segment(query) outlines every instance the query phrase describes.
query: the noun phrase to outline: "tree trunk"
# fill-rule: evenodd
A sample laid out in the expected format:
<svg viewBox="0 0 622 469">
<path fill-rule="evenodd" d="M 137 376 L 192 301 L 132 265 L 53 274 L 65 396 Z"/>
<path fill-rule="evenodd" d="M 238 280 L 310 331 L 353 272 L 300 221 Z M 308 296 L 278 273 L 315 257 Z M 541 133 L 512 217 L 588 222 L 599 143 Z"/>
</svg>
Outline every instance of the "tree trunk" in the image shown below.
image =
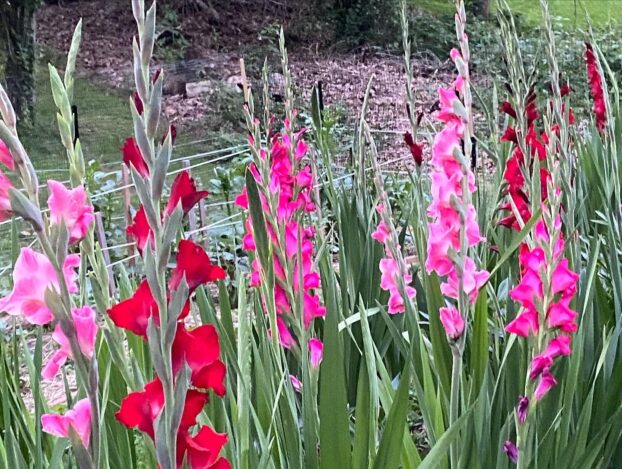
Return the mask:
<svg viewBox="0 0 622 469">
<path fill-rule="evenodd" d="M 6 89 L 21 125 L 29 125 L 33 123 L 34 117 L 35 91 L 35 13 L 39 4 L 39 0 L 22 0 L 14 2 L 12 7 L 9 7 L 9 11 L 0 11 L 0 20 L 6 33 L 5 39 L 6 57 L 5 71 Z"/>
<path fill-rule="evenodd" d="M 472 8 L 474 13 L 476 16 L 487 17 L 490 15 L 490 0 L 473 0 L 473 4 Z"/>
</svg>

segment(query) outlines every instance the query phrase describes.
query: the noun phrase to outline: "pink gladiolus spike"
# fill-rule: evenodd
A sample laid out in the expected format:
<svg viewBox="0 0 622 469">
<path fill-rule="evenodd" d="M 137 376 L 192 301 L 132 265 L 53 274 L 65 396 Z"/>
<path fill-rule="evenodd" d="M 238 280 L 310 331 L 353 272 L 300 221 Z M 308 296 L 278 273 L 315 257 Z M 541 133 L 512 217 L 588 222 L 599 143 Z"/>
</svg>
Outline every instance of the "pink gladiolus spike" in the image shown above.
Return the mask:
<svg viewBox="0 0 622 469">
<path fill-rule="evenodd" d="M 439 309 L 440 320 L 449 339 L 454 341 L 460 338 L 464 331 L 465 323 L 463 318 L 459 311 L 454 307 L 444 307 Z"/>
<path fill-rule="evenodd" d="M 545 368 L 542 372 L 540 380 L 538 385 L 536 388 L 534 395 L 536 401 L 540 400 L 549 390 L 557 384 L 556 380 L 550 372 L 548 368 Z"/>
<path fill-rule="evenodd" d="M 32 324 L 42 325 L 50 322 L 53 318 L 52 312 L 48 307 L 45 301 L 45 291 L 49 288 L 59 291 L 58 280 L 53 266 L 45 256 L 29 248 L 22 248 L 16 262 L 13 274 L 13 289 L 10 294 L 0 300 L 0 311 L 4 311 L 11 315 L 23 315 L 25 320 Z M 78 288 L 76 283 L 77 275 L 74 270 L 79 264 L 79 255 L 67 255 L 63 269 L 68 288 L 70 293 L 75 293 Z"/>
<path fill-rule="evenodd" d="M 48 180 L 48 186 L 50 194 L 48 201 L 48 206 L 50 210 L 50 219 L 52 224 L 60 225 L 63 221 L 70 235 L 69 242 L 74 243 L 82 239 L 86 236 L 89 226 L 94 221 L 93 207 L 87 203 L 87 195 L 82 185 L 73 189 L 67 189 L 62 183 L 52 180 Z"/>
<path fill-rule="evenodd" d="M 8 169 L 12 171 L 15 169 L 15 165 L 13 157 L 9 149 L 4 141 L 0 140 L 0 163 L 4 164 Z"/>
<path fill-rule="evenodd" d="M 91 427 L 91 406 L 87 397 L 75 403 L 74 408 L 67 411 L 64 415 L 52 414 L 44 414 L 41 418 L 42 429 L 47 433 L 59 437 L 69 438 L 69 428 L 71 427 L 79 437 L 84 447 L 88 448 L 90 439 Z"/>
<path fill-rule="evenodd" d="M 314 368 L 318 368 L 323 358 L 323 344 L 320 340 L 316 338 L 311 338 L 308 342 L 311 366 Z"/>
</svg>

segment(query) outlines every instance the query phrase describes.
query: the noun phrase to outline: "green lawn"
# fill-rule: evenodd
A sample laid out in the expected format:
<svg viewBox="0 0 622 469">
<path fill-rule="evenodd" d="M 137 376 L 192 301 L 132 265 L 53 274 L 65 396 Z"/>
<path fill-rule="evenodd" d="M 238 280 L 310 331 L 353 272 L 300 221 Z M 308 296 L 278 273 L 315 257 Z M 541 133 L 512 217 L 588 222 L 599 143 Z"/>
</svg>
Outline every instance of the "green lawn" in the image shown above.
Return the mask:
<svg viewBox="0 0 622 469">
<path fill-rule="evenodd" d="M 132 132 L 132 122 L 129 110 L 127 92 L 123 93 L 94 84 L 87 79 L 76 79 L 74 101 L 78 108 L 80 138 L 83 145 L 86 160 L 97 160 L 103 162 L 120 161 L 120 147 L 124 138 Z M 37 66 L 35 120 L 33 129 L 21 129 L 21 137 L 37 169 L 67 168 L 64 150 L 60 142 L 56 120 L 56 110 L 51 93 L 47 63 L 43 61 Z"/>
<path fill-rule="evenodd" d="M 604 25 L 611 21 L 622 22 L 622 0 L 582 0 L 594 24 L 599 25 Z M 552 15 L 562 18 L 564 22 L 570 26 L 576 25 L 581 26 L 585 25 L 584 10 L 580 3 L 573 0 L 549 0 L 550 8 Z M 539 0 L 506 0 L 514 12 L 523 14 L 528 21 L 535 24 L 541 22 L 541 13 Z M 432 12 L 452 14 L 454 10 L 454 0 L 411 0 L 414 5 L 420 6 Z M 493 4 L 497 4 L 496 0 L 492 0 Z"/>
</svg>

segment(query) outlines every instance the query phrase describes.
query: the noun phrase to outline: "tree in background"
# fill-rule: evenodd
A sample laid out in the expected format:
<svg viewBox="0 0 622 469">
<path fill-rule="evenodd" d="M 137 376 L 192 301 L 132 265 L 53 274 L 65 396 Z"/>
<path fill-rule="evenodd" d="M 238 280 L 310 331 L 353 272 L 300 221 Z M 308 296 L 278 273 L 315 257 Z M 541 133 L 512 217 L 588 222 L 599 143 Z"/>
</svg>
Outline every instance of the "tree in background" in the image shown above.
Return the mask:
<svg viewBox="0 0 622 469">
<path fill-rule="evenodd" d="M 471 11 L 477 16 L 488 17 L 490 14 L 490 0 L 471 0 Z"/>
<path fill-rule="evenodd" d="M 40 4 L 40 0 L 0 0 L 0 29 L 2 33 L 0 40 L 4 42 L 6 60 L 4 70 L 6 88 L 16 113 L 19 117 L 21 123 L 32 123 L 35 97 L 35 13 Z"/>
</svg>

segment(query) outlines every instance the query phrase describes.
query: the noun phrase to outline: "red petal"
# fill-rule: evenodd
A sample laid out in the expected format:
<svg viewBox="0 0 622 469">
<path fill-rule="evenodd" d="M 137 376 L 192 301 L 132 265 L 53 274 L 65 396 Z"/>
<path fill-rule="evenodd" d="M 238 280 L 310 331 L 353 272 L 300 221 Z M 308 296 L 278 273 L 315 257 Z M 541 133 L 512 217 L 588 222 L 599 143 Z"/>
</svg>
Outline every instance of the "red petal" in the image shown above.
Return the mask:
<svg viewBox="0 0 622 469">
<path fill-rule="evenodd" d="M 206 389 L 212 389 L 218 396 L 223 397 L 226 392 L 224 381 L 226 373 L 226 368 L 222 361 L 215 361 L 215 362 L 203 368 L 195 375 L 193 373 L 192 382 L 196 387 Z"/>
<path fill-rule="evenodd" d="M 216 265 L 212 265 L 210 260 L 203 248 L 191 241 L 187 240 L 181 240 L 179 244 L 179 251 L 177 257 L 177 264 L 173 271 L 170 282 L 171 291 L 177 289 L 184 275 L 191 291 L 195 289 L 199 286 L 208 282 L 224 279 L 226 275 L 224 270 Z"/>
<path fill-rule="evenodd" d="M 193 469 L 211 469 L 215 468 L 222 469 L 230 467 L 229 463 L 226 459 L 218 457 L 223 447 L 228 441 L 227 435 L 218 433 L 208 426 L 203 426 L 194 438 L 187 438 L 188 460 Z"/>
<path fill-rule="evenodd" d="M 123 424 L 129 428 L 137 428 L 146 433 L 152 438 L 154 438 L 154 432 L 153 423 L 155 419 L 161 411 L 164 404 L 164 396 L 161 382 L 157 378 L 145 386 L 145 390 L 130 393 L 122 402 L 120 409 L 116 414 L 116 418 Z"/>
<path fill-rule="evenodd" d="M 170 198 L 164 211 L 165 215 L 170 215 L 181 200 L 183 212 L 186 213 L 197 203 L 208 195 L 207 191 L 197 191 L 194 180 L 190 175 L 188 171 L 183 171 L 176 177 L 172 185 Z"/>
<path fill-rule="evenodd" d="M 124 143 L 122 148 L 123 158 L 123 162 L 129 167 L 133 166 L 139 174 L 143 177 L 147 177 L 149 174 L 149 170 L 147 166 L 139 148 L 134 138 L 130 136 Z"/>
<path fill-rule="evenodd" d="M 152 232 L 145 213 L 144 207 L 141 205 L 134 217 L 132 225 L 127 226 L 126 231 L 127 235 L 134 239 L 138 249 L 141 254 L 149 239 L 153 244 Z"/>
<path fill-rule="evenodd" d="M 196 424 L 196 419 L 209 399 L 209 394 L 195 390 L 190 390 L 187 392 L 185 405 L 180 424 L 179 431 L 184 432 Z"/>
<path fill-rule="evenodd" d="M 507 114 L 515 119 L 517 118 L 517 116 L 516 112 L 513 107 L 508 101 L 504 101 L 501 106 L 501 111 Z"/>
<path fill-rule="evenodd" d="M 108 314 L 116 326 L 130 331 L 138 335 L 146 338 L 146 334 L 149 317 L 155 314 L 155 320 L 159 325 L 159 317 L 157 305 L 153 297 L 149 286 L 147 280 L 143 280 L 140 284 L 133 296 L 119 303 L 108 310 Z"/>
<path fill-rule="evenodd" d="M 142 115 L 144 111 L 144 107 L 143 102 L 140 96 L 137 92 L 133 92 L 133 98 L 136 109 L 139 115 Z"/>
</svg>

